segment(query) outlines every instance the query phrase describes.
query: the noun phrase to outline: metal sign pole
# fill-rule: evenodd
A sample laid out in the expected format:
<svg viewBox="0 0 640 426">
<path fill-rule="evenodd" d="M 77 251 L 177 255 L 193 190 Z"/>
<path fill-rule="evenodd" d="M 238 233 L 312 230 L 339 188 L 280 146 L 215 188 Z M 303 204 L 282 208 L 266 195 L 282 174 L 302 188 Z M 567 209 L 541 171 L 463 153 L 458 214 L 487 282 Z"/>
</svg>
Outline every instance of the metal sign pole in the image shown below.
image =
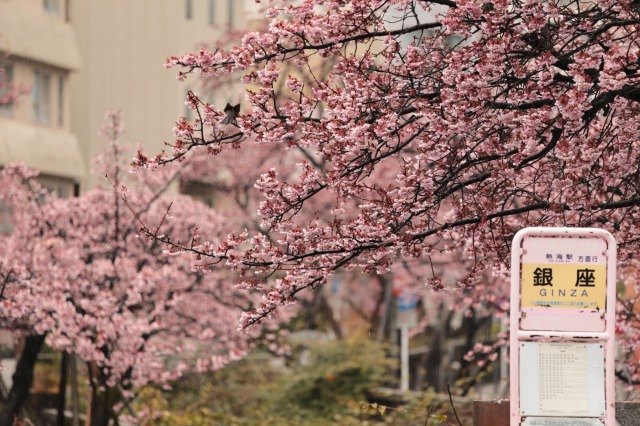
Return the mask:
<svg viewBox="0 0 640 426">
<path fill-rule="evenodd" d="M 404 292 L 397 298 L 397 308 L 396 327 L 400 329 L 400 391 L 409 391 L 409 370 L 410 366 L 409 359 L 409 329 L 417 324 L 417 315 L 416 308 L 417 299 L 414 295 Z"/>
<path fill-rule="evenodd" d="M 409 391 L 409 349 L 408 326 L 403 324 L 400 329 L 401 351 L 401 378 L 400 387 L 401 391 Z"/>
</svg>

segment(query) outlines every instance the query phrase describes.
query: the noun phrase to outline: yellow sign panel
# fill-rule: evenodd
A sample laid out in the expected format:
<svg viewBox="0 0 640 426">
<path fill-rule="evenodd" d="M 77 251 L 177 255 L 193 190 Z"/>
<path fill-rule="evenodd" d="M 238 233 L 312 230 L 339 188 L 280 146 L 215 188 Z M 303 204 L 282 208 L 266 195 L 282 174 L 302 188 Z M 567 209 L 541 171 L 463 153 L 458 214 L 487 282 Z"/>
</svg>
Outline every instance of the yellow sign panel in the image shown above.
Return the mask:
<svg viewBox="0 0 640 426">
<path fill-rule="evenodd" d="M 604 310 L 606 306 L 606 265 L 598 264 L 541 264 L 532 264 L 524 263 L 522 267 L 522 287 L 521 291 L 523 308 L 538 308 L 542 307 L 555 308 L 568 308 Z"/>
</svg>

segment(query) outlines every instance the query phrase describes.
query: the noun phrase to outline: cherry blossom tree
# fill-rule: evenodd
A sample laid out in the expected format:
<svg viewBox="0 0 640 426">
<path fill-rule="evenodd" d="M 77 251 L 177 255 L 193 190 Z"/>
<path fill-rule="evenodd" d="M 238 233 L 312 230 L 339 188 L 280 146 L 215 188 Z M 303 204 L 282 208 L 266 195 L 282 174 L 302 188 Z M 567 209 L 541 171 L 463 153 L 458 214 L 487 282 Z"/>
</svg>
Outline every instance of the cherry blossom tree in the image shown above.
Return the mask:
<svg viewBox="0 0 640 426">
<path fill-rule="evenodd" d="M 0 170 L 0 180 L 3 190 L 0 196 L 0 216 L 2 245 L 0 243 L 0 304 L 3 318 L 0 322 L 1 328 L 9 328 L 16 331 L 24 328 L 24 324 L 8 319 L 19 316 L 26 317 L 29 313 L 29 305 L 21 306 L 17 303 L 13 305 L 13 314 L 9 310 L 10 306 L 7 300 L 15 285 L 19 282 L 29 280 L 31 276 L 24 260 L 18 262 L 8 258 L 16 247 L 11 247 L 7 236 L 16 228 L 16 224 L 25 219 L 29 222 L 25 214 L 28 209 L 38 206 L 37 199 L 47 195 L 36 183 L 32 182 L 35 173 L 29 171 L 23 166 L 8 166 Z M 7 424 L 12 424 L 14 418 L 24 403 L 26 399 L 33 380 L 33 367 L 44 340 L 42 336 L 33 336 L 25 340 L 21 358 L 18 363 L 13 378 L 13 385 L 7 397 L 3 402 L 3 408 L 0 414 L 0 422 Z M 29 254 L 24 240 L 18 250 L 24 253 Z"/>
<path fill-rule="evenodd" d="M 455 283 L 456 291 L 504 306 L 505 281 L 498 279 L 490 286 L 480 280 L 487 271 L 503 278 L 507 273 L 511 237 L 524 226 L 598 226 L 612 231 L 619 243 L 619 257 L 623 271 L 638 271 L 634 258 L 640 204 L 638 157 L 640 83 L 639 40 L 640 9 L 634 0 L 586 2 L 579 0 L 302 0 L 296 3 L 269 1 L 267 15 L 271 22 L 265 31 L 247 33 L 239 45 L 227 49 L 205 50 L 169 58 L 167 67 L 180 67 L 179 79 L 195 74 L 214 80 L 236 73 L 246 85 L 246 96 L 235 126 L 228 125 L 223 110 L 192 96 L 187 101 L 197 113 L 194 120 L 180 119 L 171 151 L 151 158 L 139 153 L 133 166 L 152 168 L 184 158 L 201 149 L 214 157 L 229 148 L 256 149 L 254 144 L 304 150 L 306 157 L 298 162 L 296 174 L 272 167 L 255 181 L 262 198 L 259 210 L 264 229 L 256 233 L 235 233 L 223 244 L 203 243 L 188 248 L 209 263 L 223 262 L 243 275 L 243 287 L 263 291 L 262 303 L 244 314 L 240 324 L 245 328 L 260 322 L 304 292 L 326 284 L 338 270 L 358 270 L 383 274 L 405 261 L 431 262 L 432 256 L 460 251 L 470 260 L 468 272 Z M 441 275 L 425 276 L 422 281 L 434 290 L 446 289 Z M 331 200 L 331 210 L 322 216 L 317 210 L 317 199 Z M 621 311 L 621 319 L 634 317 L 629 306 Z M 325 75 L 318 77 L 318 64 L 328 64 Z M 310 79 L 291 71 L 292 67 L 305 70 Z M 163 242 L 181 246 L 166 237 Z"/>
<path fill-rule="evenodd" d="M 40 346 L 45 339 L 52 348 L 72 353 L 87 363 L 92 393 L 90 411 L 91 425 L 104 425 L 121 411 L 127 414 L 127 402 L 138 388 L 149 383 L 167 384 L 187 371 L 203 371 L 218 368 L 246 354 L 257 334 L 238 334 L 235 319 L 253 303 L 250 294 L 234 289 L 230 274 L 223 270 L 206 274 L 192 267 L 190 259 L 168 253 L 158 241 L 142 238 L 137 234 L 141 223 L 154 224 L 156 231 L 179 238 L 186 244 L 197 245 L 198 231 L 216 235 L 225 219 L 205 205 L 186 196 L 166 194 L 181 171 L 167 169 L 157 173 L 139 173 L 123 189 L 122 149 L 116 142 L 121 132 L 120 117 L 115 113 L 108 128 L 110 150 L 98 158 L 97 166 L 116 188 L 97 188 L 73 199 L 56 199 L 42 190 L 33 179 L 34 175 L 21 166 L 10 166 L 2 171 L 4 201 L 11 209 L 12 231 L 3 238 L 0 271 L 3 280 L 0 296 L 2 325 L 27 335 L 36 336 Z M 114 402 L 125 402 L 123 406 L 114 406 Z"/>
</svg>

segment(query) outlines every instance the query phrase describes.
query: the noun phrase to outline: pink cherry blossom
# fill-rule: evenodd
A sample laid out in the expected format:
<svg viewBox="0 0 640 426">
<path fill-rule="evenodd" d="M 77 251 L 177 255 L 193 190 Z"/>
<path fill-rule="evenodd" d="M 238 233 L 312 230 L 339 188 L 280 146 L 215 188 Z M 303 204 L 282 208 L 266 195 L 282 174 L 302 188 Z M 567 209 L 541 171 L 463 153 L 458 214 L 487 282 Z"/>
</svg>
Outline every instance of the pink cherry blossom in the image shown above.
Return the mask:
<svg viewBox="0 0 640 426">
<path fill-rule="evenodd" d="M 463 272 L 429 267 L 418 280 L 434 289 L 457 294 L 453 302 L 471 315 L 486 304 L 501 313 L 508 306 L 506 284 L 512 235 L 526 226 L 566 226 L 599 227 L 611 231 L 619 243 L 620 277 L 633 286 L 637 279 L 636 245 L 640 222 L 639 115 L 640 88 L 639 43 L 640 10 L 632 0 L 601 1 L 417 0 L 304 0 L 293 3 L 269 2 L 269 25 L 261 32 L 249 32 L 237 46 L 171 57 L 166 64 L 187 77 L 198 72 L 212 85 L 232 75 L 247 86 L 237 128 L 227 129 L 213 119 L 206 132 L 199 118 L 186 124 L 195 130 L 179 136 L 172 156 L 136 157 L 135 168 L 152 168 L 201 152 L 210 154 L 215 168 L 247 166 L 225 163 L 225 153 L 239 146 L 241 162 L 252 166 L 259 197 L 252 201 L 261 218 L 262 228 L 229 229 L 230 238 L 220 244 L 201 232 L 202 245 L 194 248 L 167 241 L 201 256 L 201 263 L 226 264 L 242 274 L 241 288 L 262 291 L 262 302 L 242 316 L 241 328 L 248 329 L 345 270 L 379 274 L 398 273 L 404 265 L 431 266 L 435 259 L 455 258 Z M 636 346 L 638 334 L 634 311 L 638 290 L 620 304 L 620 336 L 629 349 Z M 270 151 L 278 158 L 263 162 L 262 153 Z M 193 104 L 200 113 L 208 107 L 204 102 Z"/>
</svg>

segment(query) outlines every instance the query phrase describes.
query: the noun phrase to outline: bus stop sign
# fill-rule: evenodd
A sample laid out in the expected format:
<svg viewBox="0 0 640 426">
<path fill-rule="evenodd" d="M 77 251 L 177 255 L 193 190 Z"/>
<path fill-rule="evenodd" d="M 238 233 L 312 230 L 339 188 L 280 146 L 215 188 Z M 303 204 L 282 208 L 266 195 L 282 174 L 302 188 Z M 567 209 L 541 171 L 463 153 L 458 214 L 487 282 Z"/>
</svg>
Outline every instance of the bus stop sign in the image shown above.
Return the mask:
<svg viewBox="0 0 640 426">
<path fill-rule="evenodd" d="M 614 364 L 615 287 L 616 249 L 614 238 L 607 231 L 591 228 L 526 228 L 516 234 L 512 244 L 510 355 L 511 425 L 615 425 Z"/>
</svg>

